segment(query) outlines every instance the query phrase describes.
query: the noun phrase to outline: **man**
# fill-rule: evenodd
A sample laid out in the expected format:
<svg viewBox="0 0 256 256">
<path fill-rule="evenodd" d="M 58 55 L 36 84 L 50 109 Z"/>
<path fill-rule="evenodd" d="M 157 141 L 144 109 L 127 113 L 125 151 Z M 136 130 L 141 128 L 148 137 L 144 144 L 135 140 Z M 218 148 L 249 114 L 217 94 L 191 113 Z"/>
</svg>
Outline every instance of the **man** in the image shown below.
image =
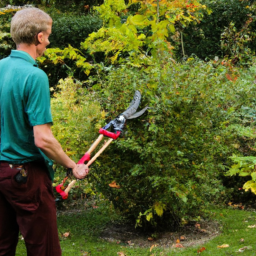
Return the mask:
<svg viewBox="0 0 256 256">
<path fill-rule="evenodd" d="M 11 20 L 11 35 L 16 45 L 17 50 L 13 50 L 10 56 L 0 61 L 0 109 L 1 113 L 0 162 L 0 256 L 15 256 L 19 231 L 24 238 L 28 256 L 61 256 L 61 251 L 58 236 L 56 220 L 56 210 L 51 181 L 53 176 L 51 159 L 65 167 L 73 169 L 73 175 L 78 179 L 83 179 L 88 173 L 88 168 L 84 164 L 78 165 L 65 154 L 62 148 L 51 132 L 52 119 L 50 105 L 49 81 L 46 74 L 38 68 L 35 59 L 43 54 L 49 44 L 49 37 L 51 33 L 52 20 L 48 14 L 36 8 L 26 8 L 17 12 Z"/>
</svg>

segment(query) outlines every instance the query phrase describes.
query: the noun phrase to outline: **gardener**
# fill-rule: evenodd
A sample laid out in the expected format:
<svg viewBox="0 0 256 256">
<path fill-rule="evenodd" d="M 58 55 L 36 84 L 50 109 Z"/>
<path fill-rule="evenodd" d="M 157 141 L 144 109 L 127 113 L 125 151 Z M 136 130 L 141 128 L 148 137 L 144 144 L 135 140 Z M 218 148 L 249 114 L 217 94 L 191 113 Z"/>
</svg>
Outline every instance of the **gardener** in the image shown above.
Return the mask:
<svg viewBox="0 0 256 256">
<path fill-rule="evenodd" d="M 43 54 L 49 43 L 49 37 L 51 33 L 52 20 L 48 14 L 36 8 L 26 8 L 17 12 L 11 20 L 11 36 L 16 44 L 17 50 L 13 50 L 10 56 L 0 61 L 0 111 L 1 115 L 0 160 L 0 256 L 14 256 L 18 240 L 19 230 L 24 238 L 27 250 L 27 255 L 34 256 L 60 256 L 61 252 L 56 221 L 56 210 L 51 180 L 53 179 L 52 163 L 51 159 L 65 167 L 73 169 L 73 175 L 78 179 L 83 179 L 88 173 L 88 169 L 84 164 L 78 165 L 65 154 L 62 148 L 51 132 L 52 119 L 50 105 L 49 81 L 46 74 L 38 68 L 35 59 Z"/>
</svg>

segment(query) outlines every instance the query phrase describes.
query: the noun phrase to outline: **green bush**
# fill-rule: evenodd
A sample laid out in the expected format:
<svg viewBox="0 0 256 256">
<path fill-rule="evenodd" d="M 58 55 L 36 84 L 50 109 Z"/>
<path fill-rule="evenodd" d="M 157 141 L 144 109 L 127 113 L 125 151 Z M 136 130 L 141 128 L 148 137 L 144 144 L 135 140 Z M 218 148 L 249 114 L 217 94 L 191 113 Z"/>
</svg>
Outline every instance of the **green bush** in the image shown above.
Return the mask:
<svg viewBox="0 0 256 256">
<path fill-rule="evenodd" d="M 15 45 L 12 40 L 10 36 L 10 33 L 2 32 L 0 30 L 0 59 L 1 59 L 8 56 L 10 54 L 11 50 L 12 49 L 13 49 Z M 1 25 L 0 28 L 1 30 Z"/>
<path fill-rule="evenodd" d="M 76 163 L 80 159 L 89 148 L 90 144 L 98 137 L 98 131 L 102 126 L 105 114 L 101 110 L 100 106 L 93 93 L 88 95 L 86 89 L 82 87 L 82 84 L 78 81 L 71 78 L 68 78 L 64 80 L 60 80 L 57 88 L 53 95 L 51 102 L 53 121 L 52 131 L 57 140 L 59 141 L 67 155 L 71 157 Z M 89 195 L 88 194 L 93 193 L 92 188 L 92 184 L 86 179 L 77 183 L 75 191 L 70 192 L 70 198 L 71 200 L 78 197 L 81 193 Z M 54 187 L 61 182 L 65 175 L 64 169 L 58 166 L 53 185 Z M 72 180 L 68 180 L 66 185 Z"/>
<path fill-rule="evenodd" d="M 60 15 L 56 15 L 53 19 L 52 35 L 50 37 L 50 43 L 51 41 L 50 48 L 66 48 L 69 44 L 76 48 L 80 48 L 80 43 L 86 39 L 90 33 L 97 31 L 102 25 L 101 19 L 97 16 L 89 14 L 90 15 L 83 15 L 79 16 L 75 15 L 66 15 L 62 14 Z"/>
<path fill-rule="evenodd" d="M 250 43 L 252 39 L 252 36 L 250 31 L 249 26 L 253 19 L 249 19 L 251 20 L 248 20 L 240 31 L 237 31 L 236 27 L 235 27 L 233 22 L 230 23 L 229 27 L 225 28 L 222 34 L 221 35 L 221 49 L 223 53 L 223 55 L 231 59 L 233 64 L 240 63 L 238 64 L 246 66 L 245 65 L 249 66 L 251 63 L 252 57 L 254 52 L 250 49 Z"/>
<path fill-rule="evenodd" d="M 68 78 L 64 80 L 60 80 L 55 93 L 53 95 L 51 102 L 54 124 L 52 128 L 55 136 L 61 144 L 68 155 L 73 157 L 75 161 L 79 160 L 81 156 L 85 153 L 86 149 L 91 143 L 97 135 L 98 131 L 101 127 L 105 114 L 101 111 L 100 106 L 93 94 L 88 95 L 85 87 L 84 89 L 80 82 L 71 78 Z"/>
<path fill-rule="evenodd" d="M 194 54 L 203 59 L 207 59 L 208 58 L 212 59 L 216 56 L 223 57 L 224 53 L 221 48 L 221 35 L 226 27 L 228 27 L 231 22 L 233 22 L 238 32 L 244 25 L 250 16 L 255 17 L 255 8 L 251 7 L 251 1 L 247 0 L 243 1 L 237 0 L 204 0 L 203 2 L 212 12 L 210 15 L 206 13 L 203 19 L 199 24 L 192 24 L 186 28 L 185 28 L 183 32 L 184 36 L 184 46 L 186 55 L 191 56 L 189 55 Z M 254 32 L 255 28 L 253 27 L 255 23 L 254 21 L 251 25 L 251 31 Z M 178 52 L 180 56 L 182 55 L 181 46 Z"/>
<path fill-rule="evenodd" d="M 101 19 L 97 16 L 88 14 L 88 15 L 77 16 L 76 14 L 68 14 L 58 13 L 57 10 L 54 14 L 52 9 L 48 11 L 53 20 L 52 34 L 49 39 L 50 43 L 49 47 L 54 48 L 54 47 L 63 49 L 70 45 L 76 48 L 80 49 L 80 43 L 84 41 L 88 36 L 91 33 L 95 31 L 101 27 L 102 23 Z M 80 69 L 76 68 L 72 60 L 66 60 L 64 64 L 64 62 L 55 65 L 47 59 L 39 65 L 47 74 L 49 78 L 51 86 L 55 86 L 60 79 L 63 79 L 70 75 L 80 80 L 85 80 L 87 77 L 84 72 Z M 83 52 L 82 55 L 87 57 L 92 62 L 92 58 L 85 52 Z"/>
<path fill-rule="evenodd" d="M 11 9 L 3 13 L 5 14 L 0 14 L 0 59 L 1 59 L 8 56 L 10 54 L 11 50 L 11 49 L 15 49 L 15 44 L 12 39 L 10 35 L 10 24 L 12 16 L 14 15 L 17 10 L 18 9 Z"/>
<path fill-rule="evenodd" d="M 77 12 L 81 12 L 88 11 L 88 5 L 90 9 L 90 7 L 95 6 L 102 4 L 105 0 L 82 0 L 84 1 L 78 0 L 73 1 L 65 0 L 36 0 L 38 1 L 33 1 L 32 5 L 41 6 L 53 6 L 65 12 L 67 11 L 68 12 L 72 11 Z M 20 6 L 28 4 L 31 4 L 31 1 L 25 0 L 0 0 L 0 8 L 9 5 Z"/>
<path fill-rule="evenodd" d="M 111 120 L 126 109 L 136 89 L 140 90 L 142 94 L 142 108 L 147 104 L 150 108 L 146 114 L 138 119 L 128 121 L 123 137 L 118 139 L 112 147 L 102 157 L 99 165 L 95 164 L 93 173 L 98 189 L 127 217 L 137 221 L 137 225 L 163 227 L 179 225 L 182 221 L 195 220 L 204 214 L 205 207 L 212 203 L 225 202 L 227 196 L 221 179 L 231 162 L 229 158 L 233 153 L 242 154 L 240 146 L 237 145 L 242 136 L 238 133 L 238 124 L 242 124 L 240 116 L 242 106 L 254 107 L 256 92 L 253 82 L 255 74 L 256 66 L 252 67 L 248 72 L 235 70 L 228 65 L 224 66 L 219 62 L 205 63 L 201 61 L 190 59 L 185 63 L 173 63 L 168 57 L 159 64 L 141 69 L 130 67 L 126 65 L 116 68 L 108 68 L 107 76 L 99 71 L 102 76 L 92 88 L 99 93 L 99 98 L 107 113 L 107 120 Z M 113 188 L 108 185 L 112 183 L 117 184 L 120 188 Z"/>
</svg>

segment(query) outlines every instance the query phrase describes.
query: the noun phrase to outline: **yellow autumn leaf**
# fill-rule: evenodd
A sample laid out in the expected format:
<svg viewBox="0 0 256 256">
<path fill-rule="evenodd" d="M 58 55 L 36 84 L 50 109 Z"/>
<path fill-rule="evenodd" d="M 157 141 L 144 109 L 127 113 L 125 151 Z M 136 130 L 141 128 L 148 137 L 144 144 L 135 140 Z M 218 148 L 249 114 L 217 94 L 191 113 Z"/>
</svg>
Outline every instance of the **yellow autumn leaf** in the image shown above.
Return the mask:
<svg viewBox="0 0 256 256">
<path fill-rule="evenodd" d="M 146 215 L 147 222 L 148 221 L 150 221 L 153 217 L 153 215 L 151 211 L 150 213 Z"/>
<path fill-rule="evenodd" d="M 246 192 L 247 191 L 250 189 L 251 189 L 252 193 L 256 194 L 256 184 L 253 180 L 249 180 L 251 181 L 247 181 L 243 186 L 243 190 L 244 188 Z"/>
<path fill-rule="evenodd" d="M 141 26 L 144 26 L 148 24 L 149 22 L 147 18 L 143 15 L 136 15 L 128 17 L 127 21 L 128 23 L 129 24 Z"/>
<path fill-rule="evenodd" d="M 144 34 L 140 34 L 138 37 L 139 40 L 143 40 L 147 38 L 146 37 Z"/>
<path fill-rule="evenodd" d="M 106 115 L 106 113 L 103 109 L 103 111 L 101 111 L 101 115 L 102 119 L 104 119 Z"/>
<path fill-rule="evenodd" d="M 162 216 L 165 209 L 166 209 L 166 205 L 160 202 L 156 202 L 153 206 L 154 210 L 156 211 L 157 215 L 161 217 Z"/>
<path fill-rule="evenodd" d="M 224 245 L 217 246 L 217 248 L 228 248 L 230 246 L 227 244 L 222 244 Z"/>
</svg>

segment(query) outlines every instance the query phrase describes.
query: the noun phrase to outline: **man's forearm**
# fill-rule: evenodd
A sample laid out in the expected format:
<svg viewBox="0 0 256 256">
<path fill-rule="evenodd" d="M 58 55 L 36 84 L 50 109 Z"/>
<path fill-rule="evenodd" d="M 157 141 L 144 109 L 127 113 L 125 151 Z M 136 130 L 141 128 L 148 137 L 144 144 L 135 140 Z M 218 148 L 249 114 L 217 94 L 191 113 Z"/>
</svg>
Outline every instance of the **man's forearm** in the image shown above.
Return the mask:
<svg viewBox="0 0 256 256">
<path fill-rule="evenodd" d="M 63 150 L 60 144 L 55 138 L 52 133 L 50 127 L 50 125 L 46 124 L 44 125 L 39 125 L 34 127 L 34 129 L 35 145 L 42 150 L 42 151 L 46 156 L 67 168 L 75 168 L 76 164 L 74 161 L 69 158 Z"/>
<path fill-rule="evenodd" d="M 61 146 L 58 141 L 54 138 L 53 139 L 46 142 L 44 147 L 40 148 L 45 155 L 51 159 L 55 161 L 61 165 L 67 168 L 75 168 L 76 163 L 69 158 L 63 150 Z"/>
</svg>

